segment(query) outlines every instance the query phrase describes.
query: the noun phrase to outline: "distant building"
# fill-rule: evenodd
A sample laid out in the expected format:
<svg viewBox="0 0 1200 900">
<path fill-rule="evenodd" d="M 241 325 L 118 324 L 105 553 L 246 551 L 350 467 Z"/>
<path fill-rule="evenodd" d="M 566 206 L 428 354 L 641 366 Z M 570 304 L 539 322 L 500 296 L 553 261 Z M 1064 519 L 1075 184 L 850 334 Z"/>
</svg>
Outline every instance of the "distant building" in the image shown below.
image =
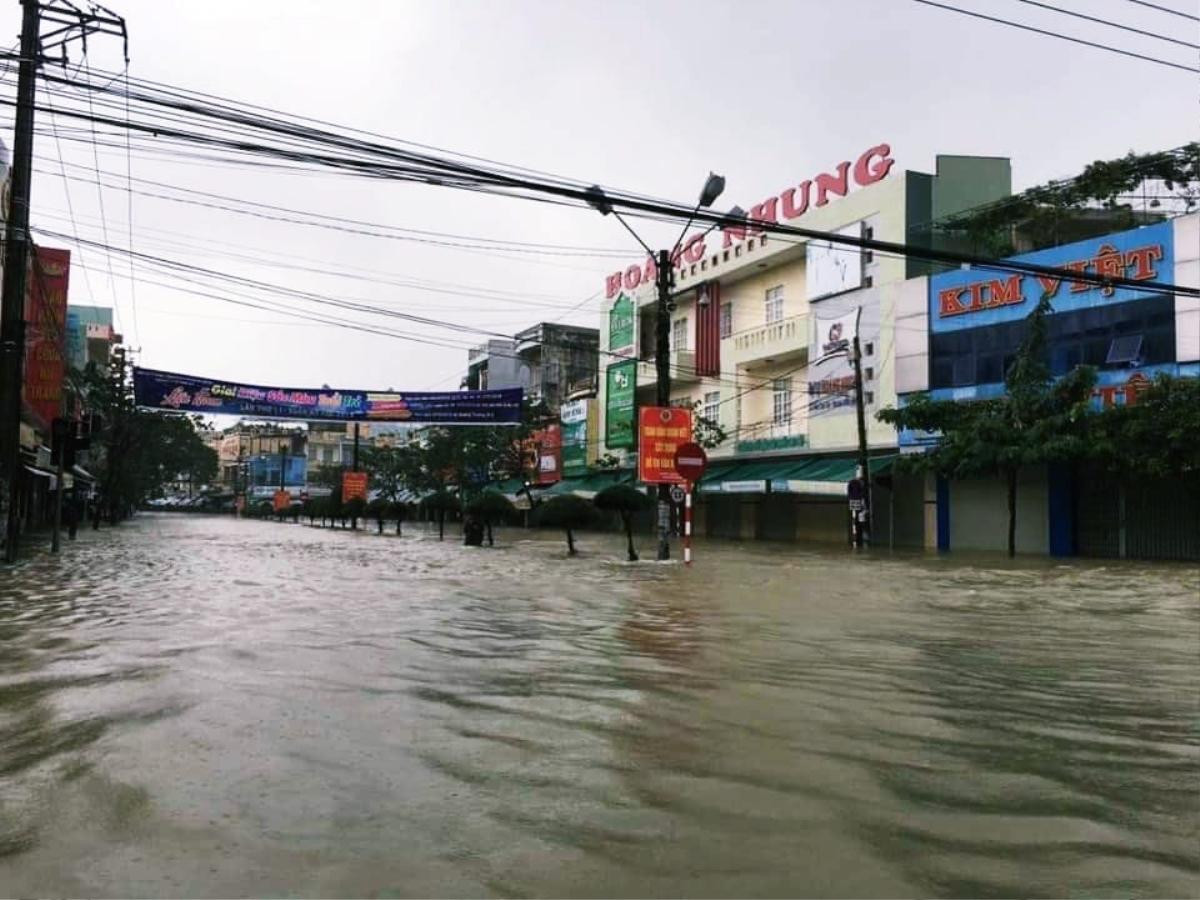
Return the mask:
<svg viewBox="0 0 1200 900">
<path fill-rule="evenodd" d="M 513 340 L 493 339 L 478 347 L 468 351 L 468 369 L 461 386 L 468 390 L 492 390 L 527 386 L 526 380 L 522 377 L 520 361 L 516 353 L 516 344 Z"/>
<path fill-rule="evenodd" d="M 553 323 L 539 323 L 517 334 L 513 340 L 492 340 L 468 352 L 468 369 L 461 386 L 469 391 L 520 387 L 525 390 L 527 399 L 533 403 L 542 402 L 555 411 L 566 400 L 595 394 L 597 389 L 599 330 Z"/>
<path fill-rule="evenodd" d="M 516 352 L 522 370 L 523 382 L 530 403 L 545 403 L 548 408 L 556 412 L 563 402 L 577 398 L 594 396 L 597 390 L 599 337 L 599 329 L 548 323 L 540 323 L 515 335 Z"/>
<path fill-rule="evenodd" d="M 107 366 L 112 347 L 121 342 L 121 335 L 116 333 L 113 326 L 113 311 L 110 307 L 82 306 L 71 304 L 67 310 L 67 361 L 72 368 L 82 370 L 92 361 L 101 369 Z"/>
</svg>

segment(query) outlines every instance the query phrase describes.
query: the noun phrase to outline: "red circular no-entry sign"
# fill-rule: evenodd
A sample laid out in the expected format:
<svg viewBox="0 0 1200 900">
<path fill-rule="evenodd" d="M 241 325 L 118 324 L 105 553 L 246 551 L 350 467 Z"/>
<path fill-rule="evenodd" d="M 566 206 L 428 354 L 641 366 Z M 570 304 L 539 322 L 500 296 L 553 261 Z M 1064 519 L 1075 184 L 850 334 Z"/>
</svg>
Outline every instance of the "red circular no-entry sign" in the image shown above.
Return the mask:
<svg viewBox="0 0 1200 900">
<path fill-rule="evenodd" d="M 703 476 L 707 463 L 707 457 L 705 451 L 698 443 L 689 442 L 680 445 L 676 451 L 674 463 L 677 473 L 688 482 L 694 484 Z"/>
</svg>

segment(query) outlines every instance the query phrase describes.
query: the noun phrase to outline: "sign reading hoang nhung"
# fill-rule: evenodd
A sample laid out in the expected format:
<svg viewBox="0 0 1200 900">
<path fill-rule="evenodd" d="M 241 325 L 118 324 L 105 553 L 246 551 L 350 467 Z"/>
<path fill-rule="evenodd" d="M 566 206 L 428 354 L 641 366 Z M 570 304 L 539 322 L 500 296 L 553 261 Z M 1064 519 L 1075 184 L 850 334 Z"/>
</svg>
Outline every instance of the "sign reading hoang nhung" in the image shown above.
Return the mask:
<svg viewBox="0 0 1200 900">
<path fill-rule="evenodd" d="M 447 392 L 385 392 L 256 386 L 134 367 L 135 402 L 142 407 L 210 414 L 222 414 L 280 419 L 397 421 L 426 424 L 509 425 L 520 423 L 523 395 L 522 388 L 495 390 Z"/>
</svg>

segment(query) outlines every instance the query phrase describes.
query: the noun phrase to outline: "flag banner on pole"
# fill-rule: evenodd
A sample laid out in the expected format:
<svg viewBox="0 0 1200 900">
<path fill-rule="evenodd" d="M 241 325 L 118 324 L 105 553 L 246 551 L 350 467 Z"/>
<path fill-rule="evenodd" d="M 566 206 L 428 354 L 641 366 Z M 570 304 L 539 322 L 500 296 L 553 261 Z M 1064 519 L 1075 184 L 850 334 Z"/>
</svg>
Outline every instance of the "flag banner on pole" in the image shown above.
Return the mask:
<svg viewBox="0 0 1200 900">
<path fill-rule="evenodd" d="M 470 425 L 512 425 L 521 422 L 523 389 L 444 392 L 391 392 L 258 386 L 135 367 L 133 371 L 135 399 L 137 406 L 167 410 L 280 419 L 408 422 L 423 424 Z"/>
</svg>

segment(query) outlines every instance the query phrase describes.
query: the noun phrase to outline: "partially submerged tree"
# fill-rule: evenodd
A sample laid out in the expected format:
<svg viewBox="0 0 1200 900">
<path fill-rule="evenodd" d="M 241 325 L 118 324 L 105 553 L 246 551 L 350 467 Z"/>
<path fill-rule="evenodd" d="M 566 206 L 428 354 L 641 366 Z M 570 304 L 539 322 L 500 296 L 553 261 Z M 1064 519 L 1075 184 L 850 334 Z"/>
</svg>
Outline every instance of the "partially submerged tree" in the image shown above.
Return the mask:
<svg viewBox="0 0 1200 900">
<path fill-rule="evenodd" d="M 435 514 L 437 518 L 439 531 L 439 540 L 444 540 L 444 530 L 446 513 L 456 511 L 460 508 L 460 501 L 458 496 L 445 489 L 441 489 L 423 498 L 421 504 L 427 510 Z"/>
<path fill-rule="evenodd" d="M 631 485 L 625 484 L 613 484 L 599 492 L 593 499 L 594 504 L 600 511 L 617 513 L 620 517 L 627 539 L 628 562 L 637 562 L 639 557 L 634 547 L 632 525 L 633 515 L 654 505 L 654 499 Z"/>
<path fill-rule="evenodd" d="M 388 504 L 388 513 L 395 518 L 395 531 L 397 536 L 400 536 L 402 532 L 402 523 L 408 513 L 408 505 L 401 501 L 397 500 Z"/>
<path fill-rule="evenodd" d="M 596 507 L 590 502 L 573 494 L 561 494 L 553 497 L 539 505 L 534 512 L 533 519 L 538 526 L 560 527 L 565 530 L 569 556 L 577 555 L 573 533 L 575 529 L 587 527 L 596 523 L 598 517 Z"/>
<path fill-rule="evenodd" d="M 929 470 L 953 479 L 998 475 L 1005 479 L 1008 517 L 1007 548 L 1009 557 L 1015 555 L 1017 487 L 1020 472 L 1029 466 L 1081 458 L 1086 453 L 1088 405 L 1097 374 L 1091 367 L 1078 367 L 1059 380 L 1052 379 L 1047 361 L 1045 317 L 1051 309 L 1048 297 L 1043 297 L 1028 320 L 1028 332 L 1006 376 L 1006 393 L 998 398 L 968 402 L 932 400 L 926 395 L 917 396 L 906 407 L 882 409 L 877 418 L 901 428 L 941 433 L 940 442 L 928 452 L 904 457 L 904 463 L 915 470 Z"/>
<path fill-rule="evenodd" d="M 382 535 L 383 531 L 385 518 L 390 504 L 382 497 L 377 497 L 367 503 L 366 510 L 367 515 L 375 519 L 377 524 L 377 533 Z"/>
<path fill-rule="evenodd" d="M 492 490 L 487 490 L 466 505 L 466 511 L 480 519 L 485 527 L 488 546 L 494 546 L 493 531 L 493 524 L 515 513 L 516 509 L 513 503 L 502 493 Z"/>
</svg>

